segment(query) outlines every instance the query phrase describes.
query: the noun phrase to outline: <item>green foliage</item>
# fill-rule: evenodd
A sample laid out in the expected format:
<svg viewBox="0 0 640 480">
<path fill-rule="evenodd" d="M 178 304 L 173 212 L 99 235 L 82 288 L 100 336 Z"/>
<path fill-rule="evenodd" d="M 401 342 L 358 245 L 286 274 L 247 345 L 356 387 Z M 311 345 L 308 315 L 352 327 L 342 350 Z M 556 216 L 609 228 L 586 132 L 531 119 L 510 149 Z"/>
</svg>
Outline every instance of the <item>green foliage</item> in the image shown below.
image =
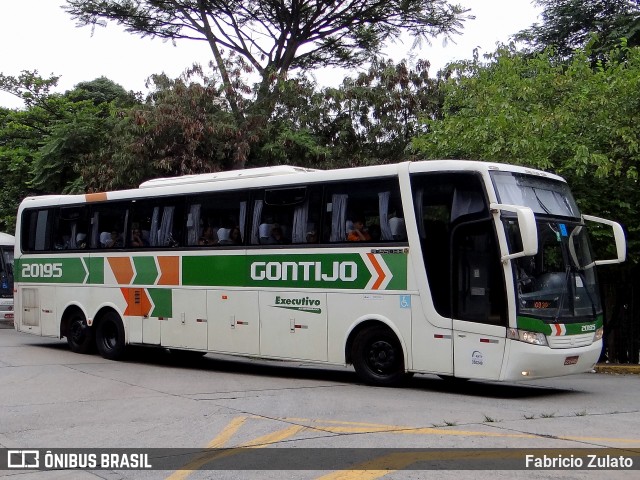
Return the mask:
<svg viewBox="0 0 640 480">
<path fill-rule="evenodd" d="M 627 40 L 629 46 L 640 46 L 640 3 L 636 0 L 536 0 L 535 3 L 544 8 L 541 15 L 542 22 L 520 32 L 515 36 L 516 40 L 524 41 L 538 53 L 550 47 L 555 48 L 558 54 L 565 58 L 572 56 L 574 50 L 589 46 L 591 60 L 602 60 L 618 45 L 623 38 Z"/>
<path fill-rule="evenodd" d="M 267 124 L 280 99 L 280 85 L 292 70 L 308 70 L 325 66 L 353 67 L 363 65 L 380 52 L 385 41 L 396 39 L 402 34 L 411 36 L 416 42 L 435 36 L 459 33 L 463 23 L 469 17 L 466 10 L 445 0 L 372 0 L 320 2 L 293 2 L 286 0 L 223 0 L 215 2 L 168 0 L 160 2 L 153 0 L 67 0 L 66 10 L 82 26 L 102 26 L 111 21 L 123 26 L 130 33 L 167 39 L 194 39 L 207 41 L 224 87 L 220 92 L 229 106 L 236 130 L 243 133 L 260 131 L 257 136 L 265 139 Z M 237 85 L 234 69 L 239 59 L 254 70 L 259 78 L 258 87 L 253 90 L 254 100 L 246 103 L 242 87 Z M 250 159 L 249 143 L 243 142 L 234 152 L 234 168 L 242 168 Z M 275 154 L 278 150 L 271 146 L 264 150 Z"/>
<path fill-rule="evenodd" d="M 110 144 L 114 128 L 119 123 L 118 108 L 128 108 L 136 102 L 135 96 L 107 79 L 101 78 L 91 82 L 84 82 L 65 94 L 51 93 L 57 84 L 58 77 L 42 78 L 37 71 L 25 72 L 16 77 L 0 75 L 0 88 L 24 100 L 25 108 L 21 110 L 0 110 L 0 173 L 3 184 L 0 190 L 0 228 L 10 231 L 15 223 L 15 213 L 20 200 L 29 194 L 83 192 L 87 183 L 79 171 L 79 165 L 90 160 L 94 154 Z"/>
<path fill-rule="evenodd" d="M 408 159 L 412 153 L 406 149 L 419 127 L 418 115 L 436 116 L 441 106 L 438 81 L 428 77 L 429 63 L 421 60 L 412 68 L 404 60 L 396 64 L 390 60 L 375 58 L 366 71 L 353 78 L 347 77 L 339 87 L 317 90 L 315 85 L 301 78 L 282 83 L 287 94 L 282 95 L 269 122 L 267 140 L 252 161 L 259 163 L 290 163 L 302 165 L 330 167 L 362 165 L 395 162 Z"/>
<path fill-rule="evenodd" d="M 82 162 L 80 167 L 83 177 L 92 189 L 102 190 L 137 186 L 141 181 L 158 176 L 169 176 L 225 170 L 230 168 L 241 137 L 228 110 L 224 108 L 225 101 L 221 94 L 221 87 L 210 79 L 204 78 L 200 69 L 196 68 L 174 81 L 163 75 L 154 75 L 150 80 L 151 92 L 145 102 L 123 112 L 113 131 L 112 141 L 102 149 L 94 150 L 92 157 Z"/>
<path fill-rule="evenodd" d="M 523 55 L 510 46 L 501 48 L 487 57 L 488 63 L 484 64 L 478 59 L 452 66 L 446 86 L 443 118 L 424 120 L 428 133 L 418 136 L 414 142 L 414 148 L 428 158 L 456 158 L 481 159 L 525 165 L 556 172 L 567 177 L 583 210 L 590 213 L 620 220 L 627 227 L 629 251 L 634 262 L 639 261 L 640 235 L 637 221 L 640 202 L 638 179 L 640 128 L 637 116 L 640 106 L 640 47 L 614 50 L 606 62 L 592 69 L 588 51 L 579 51 L 569 63 L 560 62 L 550 50 L 534 56 Z"/>
</svg>

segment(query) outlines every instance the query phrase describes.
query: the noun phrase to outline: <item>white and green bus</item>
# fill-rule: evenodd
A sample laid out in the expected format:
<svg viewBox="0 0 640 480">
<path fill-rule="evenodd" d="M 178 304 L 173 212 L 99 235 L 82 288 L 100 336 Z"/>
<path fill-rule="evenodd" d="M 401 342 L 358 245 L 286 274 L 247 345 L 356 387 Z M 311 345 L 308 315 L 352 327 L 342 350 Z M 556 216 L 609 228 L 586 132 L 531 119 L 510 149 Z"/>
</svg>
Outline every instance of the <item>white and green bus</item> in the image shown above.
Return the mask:
<svg viewBox="0 0 640 480">
<path fill-rule="evenodd" d="M 151 180 L 132 190 L 77 195 L 30 197 L 22 202 L 18 211 L 16 257 L 16 330 L 43 336 L 65 338 L 73 352 L 85 353 L 95 346 L 105 359 L 120 359 L 128 345 L 151 345 L 196 355 L 208 352 L 335 365 L 353 365 L 363 382 L 391 386 L 413 372 L 435 374 L 445 377 L 510 381 L 573 374 L 590 370 L 602 351 L 603 316 L 595 265 L 622 262 L 626 251 L 623 229 L 617 223 L 581 214 L 565 181 L 556 175 L 521 167 L 481 162 L 442 160 L 324 171 L 281 166 Z M 596 259 L 591 251 L 587 223 L 612 231 L 616 244 L 616 259 Z"/>
<path fill-rule="evenodd" d="M 14 250 L 15 240 L 14 236 L 6 233 L 0 233 L 0 321 L 7 323 L 12 324 L 14 320 L 14 304 L 13 299 L 14 281 L 13 277 L 14 267 Z"/>
</svg>

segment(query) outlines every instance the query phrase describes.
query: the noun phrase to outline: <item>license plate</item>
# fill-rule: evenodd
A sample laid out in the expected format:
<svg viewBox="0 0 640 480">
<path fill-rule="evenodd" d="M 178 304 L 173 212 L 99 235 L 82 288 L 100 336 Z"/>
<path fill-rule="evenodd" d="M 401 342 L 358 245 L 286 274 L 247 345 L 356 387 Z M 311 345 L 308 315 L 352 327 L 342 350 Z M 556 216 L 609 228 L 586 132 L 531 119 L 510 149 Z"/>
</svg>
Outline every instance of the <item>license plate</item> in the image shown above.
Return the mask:
<svg viewBox="0 0 640 480">
<path fill-rule="evenodd" d="M 579 357 L 580 356 L 570 356 L 565 358 L 564 365 L 573 365 L 577 364 Z"/>
</svg>

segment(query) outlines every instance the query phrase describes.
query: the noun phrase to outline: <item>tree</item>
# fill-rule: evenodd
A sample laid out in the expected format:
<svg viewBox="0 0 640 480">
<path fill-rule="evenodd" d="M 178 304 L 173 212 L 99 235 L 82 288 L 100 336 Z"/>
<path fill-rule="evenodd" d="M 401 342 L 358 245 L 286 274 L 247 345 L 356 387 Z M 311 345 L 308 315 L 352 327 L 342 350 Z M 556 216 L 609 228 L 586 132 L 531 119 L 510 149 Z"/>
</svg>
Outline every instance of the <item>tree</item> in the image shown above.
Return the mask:
<svg viewBox="0 0 640 480">
<path fill-rule="evenodd" d="M 131 106 L 137 101 L 134 95 L 107 79 L 101 78 L 91 82 L 83 82 L 74 89 L 63 94 L 51 92 L 57 84 L 58 77 L 42 78 L 37 71 L 31 72 L 24 71 L 17 77 L 0 75 L 0 88 L 13 94 L 24 100 L 25 110 L 7 111 L 2 125 L 4 145 L 0 145 L 0 153 L 6 154 L 14 169 L 23 172 L 27 169 L 29 173 L 20 179 L 25 191 L 36 193 L 59 193 L 84 192 L 85 183 L 78 169 L 79 164 L 94 153 L 110 143 L 112 130 L 120 119 L 116 114 L 119 105 L 123 107 Z"/>
<path fill-rule="evenodd" d="M 300 91 L 294 90 L 283 97 L 275 110 L 274 117 L 278 122 L 271 122 L 269 140 L 260 153 L 265 156 L 279 150 L 285 158 L 291 151 L 299 152 L 301 147 L 309 145 L 308 138 L 312 135 L 316 140 L 317 150 L 305 149 L 310 154 L 308 166 L 323 164 L 329 166 L 351 166 L 402 161 L 408 158 L 407 146 L 420 127 L 418 120 L 419 115 L 435 116 L 441 105 L 438 81 L 429 77 L 429 63 L 423 59 L 411 67 L 404 60 L 397 63 L 387 59 L 374 58 L 368 70 L 353 77 L 347 77 L 338 88 L 325 88 L 318 92 L 313 92 L 313 86 Z M 308 158 L 304 155 L 297 154 L 298 158 Z M 281 142 L 284 137 L 289 143 Z M 280 150 L 275 147 L 280 142 Z"/>
<path fill-rule="evenodd" d="M 91 190 L 105 190 L 134 187 L 145 180 L 160 176 L 171 176 L 228 170 L 233 162 L 233 154 L 242 148 L 238 144 L 246 138 L 238 131 L 221 95 L 221 87 L 215 78 L 206 78 L 201 67 L 195 66 L 177 79 L 170 79 L 165 75 L 154 75 L 148 80 L 151 91 L 144 103 L 121 111 L 121 117 L 111 132 L 111 141 L 81 160 L 79 169 Z"/>
<path fill-rule="evenodd" d="M 351 0 L 330 2 L 313 0 L 107 0 L 67 0 L 66 10 L 83 26 L 105 25 L 107 21 L 115 21 L 131 33 L 174 40 L 187 39 L 206 41 L 210 46 L 215 64 L 221 75 L 224 93 L 238 128 L 242 130 L 247 122 L 257 117 L 265 124 L 275 107 L 279 90 L 277 83 L 285 78 L 291 70 L 328 66 L 351 66 L 360 65 L 379 52 L 384 42 L 398 38 L 401 33 L 409 33 L 416 41 L 427 40 L 430 36 L 457 33 L 467 17 L 465 10 L 444 0 Z M 260 77 L 254 102 L 243 102 L 241 93 L 236 87 L 227 63 L 229 54 L 235 54 L 245 61 Z M 235 155 L 238 159 L 234 167 L 242 167 L 247 159 L 245 155 Z"/>
<path fill-rule="evenodd" d="M 574 50 L 586 47 L 590 43 L 590 53 L 593 60 L 602 59 L 625 38 L 629 46 L 640 46 L 640 0 L 535 0 L 536 4 L 543 7 L 541 24 L 536 24 L 516 34 L 515 39 L 526 43 L 539 53 L 549 47 L 553 47 L 559 55 L 565 58 L 569 57 Z"/>
<path fill-rule="evenodd" d="M 443 119 L 425 121 L 429 131 L 415 139 L 413 147 L 429 158 L 468 158 L 520 164 L 556 172 L 568 178 L 583 209 L 594 214 L 618 219 L 627 227 L 630 262 L 640 263 L 640 227 L 637 222 L 640 193 L 638 186 L 638 171 L 640 164 L 640 125 L 637 121 L 637 112 L 640 105 L 640 47 L 629 49 L 623 54 L 613 51 L 610 58 L 627 57 L 625 61 L 611 60 L 598 69 L 592 69 L 587 51 L 578 52 L 567 66 L 548 53 L 531 57 L 518 52 L 511 47 L 500 49 L 488 57 L 490 61 L 487 65 L 477 60 L 456 65 L 446 86 Z"/>
<path fill-rule="evenodd" d="M 640 104 L 640 47 L 617 49 L 597 68 L 593 69 L 588 51 L 577 51 L 568 63 L 549 52 L 533 56 L 518 52 L 512 47 L 500 49 L 488 57 L 489 63 L 483 63 L 478 59 L 453 66 L 445 90 L 445 99 L 442 119 L 425 121 L 428 133 L 418 136 L 413 145 L 426 158 L 451 158 L 478 159 L 519 164 L 558 173 L 567 179 L 583 212 L 619 221 L 626 230 L 628 254 L 627 263 L 612 270 L 600 269 L 608 310 L 607 333 L 618 328 L 616 348 L 610 347 L 611 360 L 638 361 L 640 338 L 636 327 L 640 312 L 634 299 L 640 291 L 640 189 L 638 183 L 638 170 L 640 162 L 640 123 L 636 120 Z M 592 238 L 599 258 L 614 258 L 613 241 L 609 231 L 592 229 Z M 628 305 L 637 309 L 625 314 Z M 622 314 L 626 322 L 616 324 Z"/>
</svg>

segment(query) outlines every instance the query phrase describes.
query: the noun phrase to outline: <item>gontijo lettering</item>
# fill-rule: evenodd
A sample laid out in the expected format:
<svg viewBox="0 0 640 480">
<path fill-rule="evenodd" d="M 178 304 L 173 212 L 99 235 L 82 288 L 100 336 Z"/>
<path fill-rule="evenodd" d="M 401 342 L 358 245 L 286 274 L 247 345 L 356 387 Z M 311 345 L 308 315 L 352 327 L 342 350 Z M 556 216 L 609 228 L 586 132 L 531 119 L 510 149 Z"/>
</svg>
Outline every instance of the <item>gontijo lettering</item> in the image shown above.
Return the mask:
<svg viewBox="0 0 640 480">
<path fill-rule="evenodd" d="M 329 268 L 323 269 L 322 262 L 311 262 L 303 261 L 301 262 L 252 262 L 250 273 L 252 280 L 269 280 L 276 281 L 281 280 L 324 281 L 328 282 L 339 281 L 352 282 L 356 280 L 358 275 L 358 267 L 356 263 L 352 261 L 334 261 Z"/>
</svg>

